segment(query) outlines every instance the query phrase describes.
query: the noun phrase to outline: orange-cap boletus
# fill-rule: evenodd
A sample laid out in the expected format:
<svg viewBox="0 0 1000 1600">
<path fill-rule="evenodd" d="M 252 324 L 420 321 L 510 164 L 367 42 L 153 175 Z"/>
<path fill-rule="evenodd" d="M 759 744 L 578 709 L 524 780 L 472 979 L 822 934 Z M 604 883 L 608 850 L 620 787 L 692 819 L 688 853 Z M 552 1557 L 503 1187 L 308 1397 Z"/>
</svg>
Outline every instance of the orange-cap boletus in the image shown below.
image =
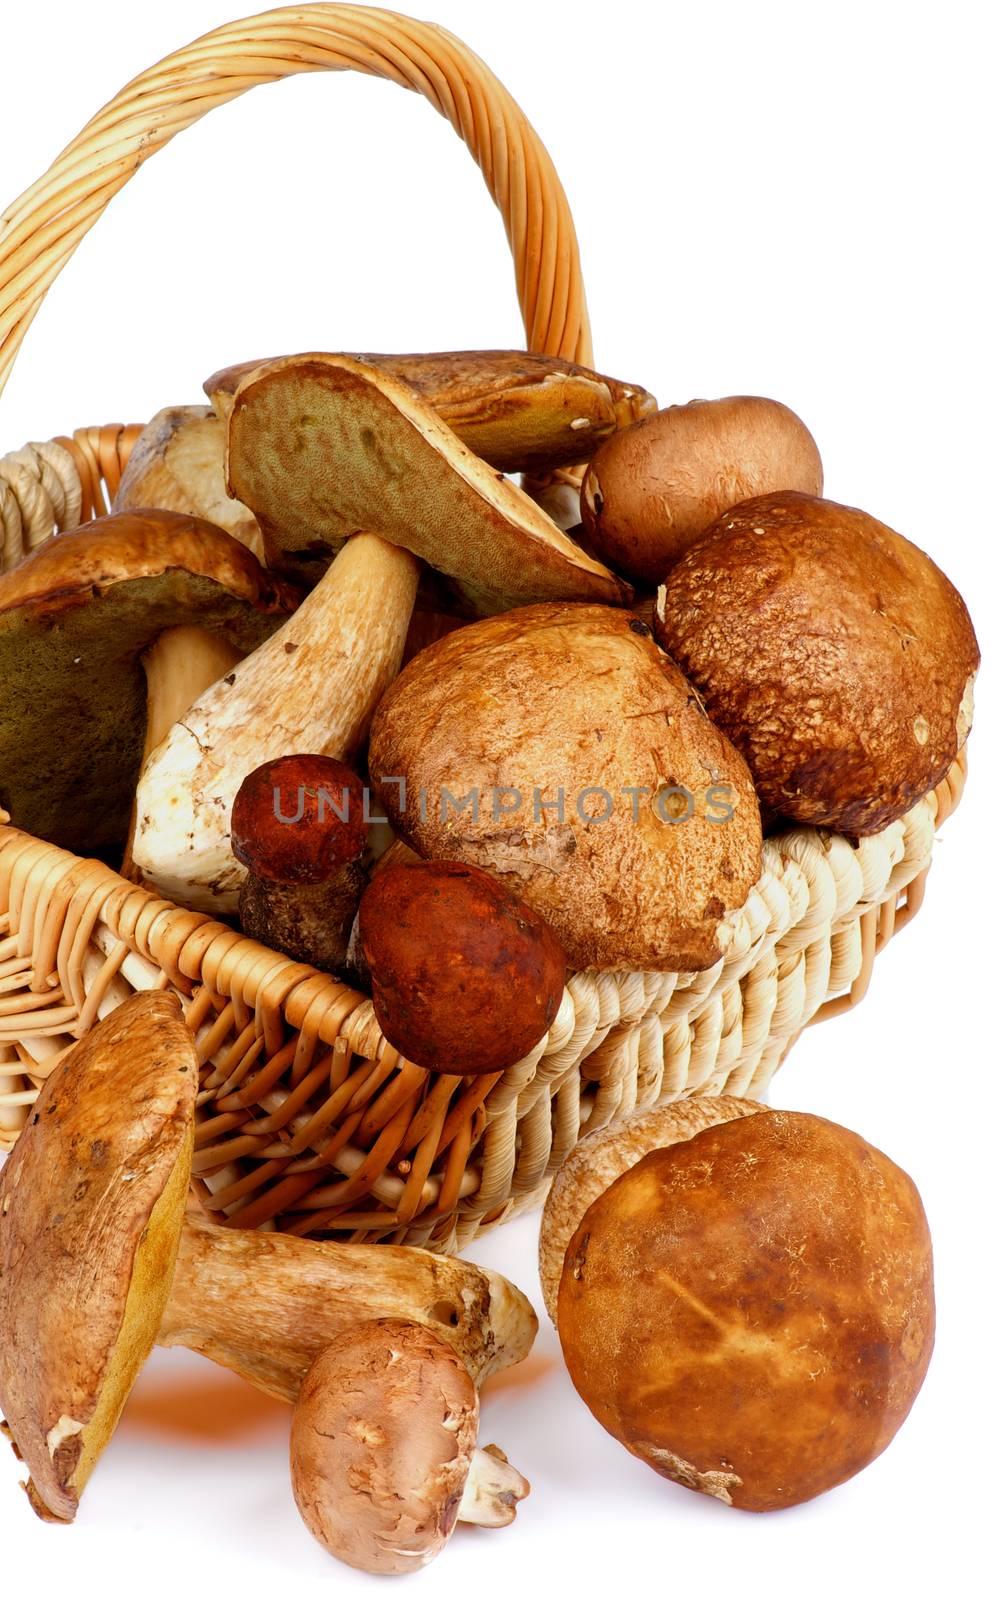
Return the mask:
<svg viewBox="0 0 1000 1600">
<path fill-rule="evenodd" d="M 878 832 L 903 814 L 942 779 L 968 735 L 979 650 L 969 614 L 960 595 L 932 560 L 909 541 L 862 511 L 802 494 L 782 493 L 745 502 L 722 515 L 707 537 L 674 567 L 658 593 L 654 625 L 658 638 L 700 691 L 710 714 L 747 759 L 762 804 L 780 816 L 857 835 Z"/>
<path fill-rule="evenodd" d="M 755 396 L 737 396 L 672 406 L 646 417 L 606 441 L 589 464 L 581 490 L 581 514 L 588 548 L 599 558 L 638 583 L 652 585 L 661 582 L 672 565 L 732 504 L 786 488 L 819 496 L 823 486 L 822 462 L 811 434 L 795 413 L 777 401 Z"/>
<path fill-rule="evenodd" d="M 368 840 L 364 786 L 353 770 L 333 758 L 307 754 L 294 754 L 263 763 L 244 779 L 233 805 L 230 833 L 234 855 L 248 869 L 238 899 L 243 932 L 294 959 L 333 972 L 344 965 L 351 928 L 365 883 L 361 862 Z"/>
<path fill-rule="evenodd" d="M 496 1072 L 520 1060 L 545 1036 L 557 1013 L 565 984 L 566 961 L 557 940 L 542 918 L 486 872 L 460 862 L 439 861 L 390 865 L 376 875 L 365 892 L 359 912 L 359 934 L 376 1016 L 387 1039 L 409 1060 L 426 1068 L 459 1075 Z"/>
<path fill-rule="evenodd" d="M 428 647 L 406 667 L 373 718 L 369 762 L 373 782 L 396 830 L 422 857 L 459 860 L 486 870 L 548 921 L 572 968 L 699 970 L 715 964 L 728 944 L 727 913 L 741 906 L 761 870 L 761 828 L 757 800 L 743 759 L 707 718 L 697 695 L 653 639 L 650 628 L 623 610 L 591 605 L 551 604 L 528 607 L 472 624 Z"/>
<path fill-rule="evenodd" d="M 908 1175 L 859 1136 L 816 1116 L 767 1110 L 718 1124 L 641 1158 L 588 1207 L 566 1251 L 558 1299 L 558 1332 L 573 1384 L 603 1427 L 662 1476 L 746 1510 L 771 1510 L 805 1501 L 858 1473 L 888 1445 L 910 1410 L 927 1370 L 935 1335 L 931 1243 L 920 1196 Z"/>
<path fill-rule="evenodd" d="M 351 1566 L 380 1575 L 400 1575 L 424 1567 L 441 1552 L 459 1521 L 495 1528 L 510 1524 L 530 1485 L 494 1446 L 478 1448 L 479 1397 L 469 1373 L 452 1348 L 432 1330 L 398 1320 L 369 1321 L 339 1339 L 320 1355 L 306 1376 L 293 1415 L 290 1449 L 293 1492 L 306 1526 L 329 1552 Z"/>
</svg>

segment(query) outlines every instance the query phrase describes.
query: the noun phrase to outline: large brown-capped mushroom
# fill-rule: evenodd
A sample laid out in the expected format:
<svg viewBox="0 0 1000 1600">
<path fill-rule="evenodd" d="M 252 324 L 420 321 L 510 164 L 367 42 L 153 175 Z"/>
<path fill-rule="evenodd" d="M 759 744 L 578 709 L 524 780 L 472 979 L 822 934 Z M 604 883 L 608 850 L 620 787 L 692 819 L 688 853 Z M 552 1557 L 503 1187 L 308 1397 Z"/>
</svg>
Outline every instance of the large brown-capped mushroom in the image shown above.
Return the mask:
<svg viewBox="0 0 1000 1600">
<path fill-rule="evenodd" d="M 755 1115 L 722 1123 L 645 1156 L 614 1182 L 586 1211 L 567 1249 L 558 1298 L 559 1337 L 574 1386 L 602 1425 L 658 1474 L 740 1508 L 766 1511 L 805 1501 L 858 1473 L 888 1445 L 907 1415 L 924 1379 L 933 1346 L 934 1314 L 930 1235 L 918 1192 L 907 1175 L 859 1136 L 818 1117 L 763 1109 Z"/>
<path fill-rule="evenodd" d="M 624 611 L 598 606 L 553 604 L 528 607 L 469 625 L 426 649 L 409 664 L 383 701 L 373 721 L 368 766 L 393 828 L 423 857 L 459 860 L 486 870 L 548 921 L 572 968 L 695 970 L 710 966 L 724 953 L 726 913 L 742 904 L 761 871 L 761 832 L 758 804 L 743 760 L 706 717 L 697 695 L 653 639 L 649 628 Z"/>
<path fill-rule="evenodd" d="M 566 976 L 565 956 L 545 921 L 486 872 L 459 862 L 436 861 L 388 865 L 373 878 L 361 902 L 359 918 L 360 945 L 377 1018 L 387 1040 L 416 1065 L 449 1073 L 478 1074 L 502 1070 L 521 1059 L 546 1035 L 558 1011 Z"/>
<path fill-rule="evenodd" d="M 655 398 L 639 386 L 626 384 L 560 358 L 516 350 L 485 350 L 402 355 L 360 354 L 350 357 L 403 382 L 421 396 L 474 454 L 505 473 L 530 472 L 541 473 L 587 460 L 607 437 L 656 408 Z M 203 386 L 220 417 L 229 417 L 237 387 L 249 373 L 276 363 L 262 360 L 245 362 L 214 374 Z M 301 356 L 283 358 L 288 361 L 310 359 Z"/>
<path fill-rule="evenodd" d="M 357 528 L 366 528 L 409 550 L 449 578 L 464 605 L 475 614 L 490 614 L 531 600 L 560 599 L 624 603 L 630 595 L 629 587 L 581 549 L 519 488 L 471 452 L 425 400 L 403 381 L 349 356 L 292 357 L 249 372 L 237 387 L 227 433 L 228 490 L 251 508 L 262 526 L 269 562 L 307 575 L 316 572 Z"/>
<path fill-rule="evenodd" d="M 263 558 L 263 540 L 256 520 L 247 508 L 227 495 L 224 468 L 226 425 L 209 407 L 178 406 L 163 409 L 150 420 L 134 445 L 114 499 L 113 511 L 161 508 L 198 516 L 226 530 L 259 557 Z"/>
<path fill-rule="evenodd" d="M 147 761 L 137 787 L 134 859 L 140 874 L 162 894 L 193 909 L 223 914 L 235 912 L 245 869 L 232 853 L 229 821 L 236 794 L 245 777 L 266 761 L 305 751 L 349 761 L 365 738 L 373 711 L 399 669 L 417 585 L 418 563 L 411 554 L 367 532 L 350 539 L 290 622 L 196 701 Z"/>
<path fill-rule="evenodd" d="M 114 1430 L 139 1371 L 154 1344 L 168 1297 L 188 1190 L 199 1061 L 176 998 L 152 991 L 124 1003 L 74 1050 L 70 1069 L 57 1069 L 43 1087 L 28 1125 L 0 1175 L 0 1405 L 17 1450 L 32 1474 L 27 1487 L 32 1506 L 46 1520 L 73 1521 L 83 1489 Z M 123 1079 L 127 1081 L 127 1114 L 122 1114 Z"/>
<path fill-rule="evenodd" d="M 292 755 L 263 763 L 243 781 L 232 808 L 231 835 L 233 854 L 248 869 L 238 898 L 242 931 L 291 957 L 330 972 L 343 968 L 352 926 L 365 883 L 361 862 L 368 840 L 364 785 L 353 771 L 331 757 Z"/>
<path fill-rule="evenodd" d="M 752 497 L 788 489 L 819 496 L 823 486 L 822 463 L 812 435 L 793 411 L 776 401 L 752 395 L 713 400 L 697 400 L 667 408 L 610 437 L 590 462 L 581 490 L 581 513 L 588 549 L 639 584 L 655 585 L 728 507 Z"/>
<path fill-rule="evenodd" d="M 971 620 L 962 598 L 934 562 L 909 541 L 862 511 L 802 494 L 784 493 L 751 500 L 731 509 L 670 573 L 657 598 L 655 633 L 705 698 L 709 713 L 745 756 L 763 804 L 780 816 L 853 834 L 880 832 L 941 781 L 968 735 L 979 652 Z"/>
<path fill-rule="evenodd" d="M 232 537 L 204 521 L 165 511 L 114 515 L 45 541 L 0 581 L 0 802 L 23 830 L 78 853 L 120 857 L 147 733 L 187 707 L 177 700 L 213 681 L 221 665 L 256 648 L 294 608 L 296 597 Z M 149 676 L 143 670 L 144 654 L 153 651 Z"/>
<path fill-rule="evenodd" d="M 145 990 L 113 1011 L 69 1053 L 49 1077 L 0 1179 L 0 1407 L 33 1477 L 35 1509 L 71 1521 L 80 1494 L 152 1343 L 189 1346 L 241 1375 L 270 1395 L 294 1401 L 312 1360 L 338 1336 L 366 1318 L 394 1317 L 428 1326 L 456 1351 L 475 1381 L 526 1356 L 538 1325 L 526 1298 L 498 1274 L 410 1247 L 343 1245 L 217 1226 L 184 1212 L 191 1171 L 198 1058 L 175 997 Z"/>
<path fill-rule="evenodd" d="M 539 1236 L 539 1276 L 545 1305 L 553 1324 L 557 1322 L 558 1295 L 567 1247 L 588 1209 L 614 1181 L 652 1151 L 689 1139 L 706 1127 L 755 1114 L 764 1108 L 758 1102 L 737 1097 L 704 1095 L 645 1108 L 584 1136 L 577 1144 L 554 1176 L 542 1215 Z"/>
<path fill-rule="evenodd" d="M 495 1447 L 477 1448 L 479 1401 L 474 1383 L 454 1351 L 431 1330 L 397 1320 L 369 1321 L 321 1353 L 305 1379 L 293 1416 L 290 1453 L 294 1497 L 307 1527 L 328 1551 L 349 1565 L 376 1574 L 399 1575 L 424 1567 L 440 1553 L 459 1521 L 495 1528 L 510 1524 L 530 1486 Z"/>
</svg>

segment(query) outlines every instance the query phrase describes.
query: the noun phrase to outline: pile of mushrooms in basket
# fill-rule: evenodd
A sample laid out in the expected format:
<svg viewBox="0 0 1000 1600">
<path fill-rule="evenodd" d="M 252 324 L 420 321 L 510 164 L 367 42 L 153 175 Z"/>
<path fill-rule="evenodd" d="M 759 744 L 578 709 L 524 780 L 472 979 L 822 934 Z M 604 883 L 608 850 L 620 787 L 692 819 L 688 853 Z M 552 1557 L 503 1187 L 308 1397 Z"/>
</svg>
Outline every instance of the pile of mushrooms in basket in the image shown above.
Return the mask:
<svg viewBox="0 0 1000 1600">
<path fill-rule="evenodd" d="M 241 363 L 208 379 L 209 404 L 161 411 L 135 445 L 110 515 L 45 542 L 0 579 L 0 801 L 15 824 L 368 994 L 383 1037 L 415 1073 L 474 1080 L 520 1063 L 551 1030 L 574 972 L 704 973 L 725 957 L 734 914 L 759 882 L 764 837 L 804 824 L 858 841 L 891 825 L 942 780 L 969 733 L 978 650 L 966 605 L 933 561 L 872 514 L 824 498 L 820 453 L 804 422 L 778 401 L 744 396 L 658 407 L 645 388 L 542 355 L 487 351 L 415 356 L 316 353 Z M 528 1493 L 531 1466 L 478 1439 L 479 1383 L 530 1350 L 537 1322 L 525 1294 L 493 1272 L 410 1245 L 361 1244 L 209 1221 L 190 1186 L 202 1060 L 175 994 L 153 987 L 116 1004 L 51 1070 L 0 1175 L 0 1404 L 39 1516 L 69 1522 L 153 1344 L 184 1344 L 291 1404 L 291 1486 L 306 1526 L 334 1556 L 370 1572 L 405 1573 L 433 1559 L 461 1522 L 502 1529 Z M 582 1138 L 555 1176 L 540 1225 L 541 1286 L 575 1388 L 601 1424 L 657 1473 L 736 1508 L 769 1511 L 805 1501 L 856 1474 L 889 1444 L 918 1394 L 933 1348 L 931 1241 L 917 1188 L 889 1157 L 833 1122 L 725 1095 L 662 1102 Z"/>
</svg>

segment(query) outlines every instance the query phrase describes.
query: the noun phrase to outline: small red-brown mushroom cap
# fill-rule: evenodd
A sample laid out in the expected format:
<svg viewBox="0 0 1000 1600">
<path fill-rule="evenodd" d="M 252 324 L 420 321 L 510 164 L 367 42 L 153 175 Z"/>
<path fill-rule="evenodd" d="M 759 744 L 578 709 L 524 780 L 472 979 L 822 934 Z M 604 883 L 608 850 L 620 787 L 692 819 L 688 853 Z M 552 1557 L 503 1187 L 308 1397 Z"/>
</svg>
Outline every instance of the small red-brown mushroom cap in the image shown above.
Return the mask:
<svg viewBox="0 0 1000 1600">
<path fill-rule="evenodd" d="M 232 805 L 231 840 L 234 856 L 258 877 L 286 885 L 324 883 L 343 866 L 357 860 L 365 849 L 367 834 L 364 786 L 356 773 L 335 758 L 309 754 L 297 754 L 266 761 L 245 778 Z"/>
<path fill-rule="evenodd" d="M 456 861 L 404 862 L 378 872 L 362 898 L 359 916 L 360 943 L 371 978 L 374 1010 L 386 1038 L 409 1060 L 428 1069 L 465 1075 L 501 1071 L 526 1055 L 550 1029 L 559 1008 L 566 977 L 565 956 L 554 934 L 541 917 L 482 870 Z"/>
</svg>

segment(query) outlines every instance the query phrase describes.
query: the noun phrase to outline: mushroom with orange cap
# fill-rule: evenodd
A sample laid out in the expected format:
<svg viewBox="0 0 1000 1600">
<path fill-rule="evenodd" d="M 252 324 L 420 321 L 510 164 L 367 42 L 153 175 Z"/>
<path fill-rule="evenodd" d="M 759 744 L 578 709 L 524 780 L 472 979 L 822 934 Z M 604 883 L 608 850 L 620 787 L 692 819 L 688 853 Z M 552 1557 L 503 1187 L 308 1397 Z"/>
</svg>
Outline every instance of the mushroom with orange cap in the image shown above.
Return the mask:
<svg viewBox="0 0 1000 1600">
<path fill-rule="evenodd" d="M 241 783 L 233 807 L 231 829 L 233 855 L 247 868 L 238 903 L 242 931 L 295 959 L 332 972 L 344 966 L 351 928 L 365 882 L 360 862 L 368 839 L 364 786 L 356 773 L 335 758 L 304 754 L 287 756 L 263 763 Z"/>
<path fill-rule="evenodd" d="M 461 1074 L 482 1074 L 502 1070 L 521 1059 L 546 1035 L 558 1012 L 566 977 L 565 956 L 545 920 L 483 870 L 455 861 L 414 862 L 389 865 L 375 875 L 360 904 L 358 933 L 376 1016 L 387 1039 L 409 1060 L 428 1069 Z"/>
</svg>

